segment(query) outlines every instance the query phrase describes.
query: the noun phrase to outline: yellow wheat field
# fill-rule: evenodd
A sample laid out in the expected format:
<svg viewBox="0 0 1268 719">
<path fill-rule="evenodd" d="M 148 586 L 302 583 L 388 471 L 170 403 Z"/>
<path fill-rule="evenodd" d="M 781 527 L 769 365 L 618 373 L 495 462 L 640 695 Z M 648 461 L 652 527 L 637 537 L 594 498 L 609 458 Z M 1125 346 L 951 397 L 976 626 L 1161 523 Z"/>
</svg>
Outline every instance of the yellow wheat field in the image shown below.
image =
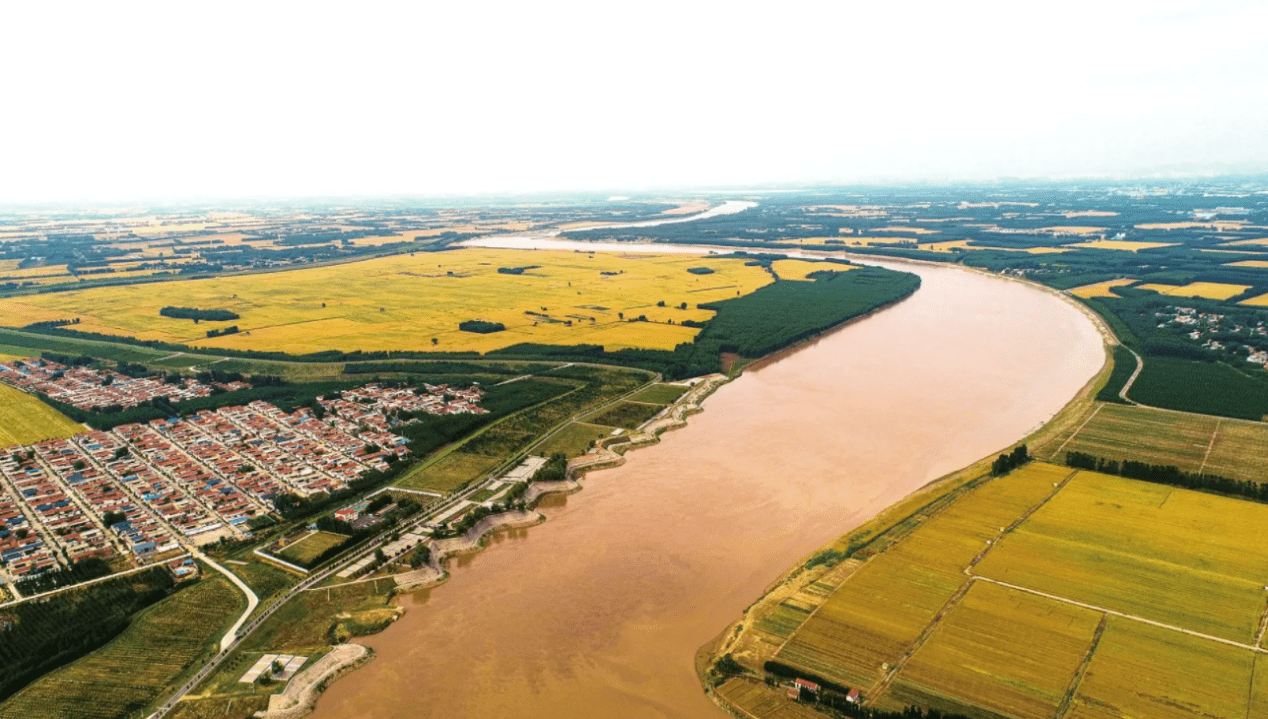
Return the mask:
<svg viewBox="0 0 1268 719">
<path fill-rule="evenodd" d="M 1268 268 L 1268 261 L 1262 260 L 1246 260 L 1226 264 L 1226 266 L 1237 267 L 1260 268 Z"/>
<path fill-rule="evenodd" d="M 23 444 L 30 444 L 53 438 L 64 438 L 85 431 L 83 426 L 66 417 L 28 393 L 0 384 L 0 448 Z"/>
<path fill-rule="evenodd" d="M 1187 285 L 1181 286 L 1161 284 L 1142 284 L 1139 288 L 1153 290 L 1165 295 L 1185 297 L 1196 297 L 1219 300 L 1226 300 L 1241 294 L 1253 286 L 1206 282 L 1193 282 Z"/>
<path fill-rule="evenodd" d="M 1120 278 L 1069 289 L 1069 292 L 1077 297 L 1084 298 L 1109 297 L 1111 298 L 1120 296 L 1112 292 L 1112 288 L 1131 285 L 1139 280 L 1129 278 Z"/>
<path fill-rule="evenodd" d="M 600 344 L 610 349 L 629 347 L 668 349 L 693 339 L 699 330 L 681 325 L 684 320 L 706 321 L 713 313 L 696 305 L 745 295 L 774 280 L 764 268 L 706 255 L 659 255 L 470 249 L 393 256 L 351 263 L 271 273 L 93 289 L 0 300 L 0 315 L 8 325 L 79 316 L 78 330 L 207 346 L 303 353 L 326 350 L 398 350 L 487 351 L 525 342 L 556 344 Z M 159 316 L 159 309 L 168 306 L 233 310 L 240 320 L 198 323 Z M 483 335 L 461 331 L 458 323 L 476 319 L 505 324 L 507 330 Z M 208 339 L 206 330 L 238 325 L 240 333 Z M 501 274 L 499 268 L 525 267 L 523 274 Z M 712 274 L 692 274 L 688 268 L 712 268 Z M 625 321 L 645 315 L 647 322 Z"/>
<path fill-rule="evenodd" d="M 1066 248 L 1041 246 L 1042 247 L 1014 248 L 999 247 L 976 245 L 970 245 L 971 240 L 967 239 L 927 243 L 919 245 L 918 249 L 925 251 L 938 252 L 951 252 L 957 249 L 972 251 L 977 250 L 990 250 L 1014 252 L 1023 252 L 1029 254 L 1045 254 L 1062 253 L 1068 251 Z"/>
<path fill-rule="evenodd" d="M 1171 246 L 1179 243 L 1170 243 L 1116 240 L 1093 240 L 1090 241 L 1065 245 L 1070 248 L 1082 248 L 1116 250 L 1135 252 L 1142 250 Z"/>
</svg>

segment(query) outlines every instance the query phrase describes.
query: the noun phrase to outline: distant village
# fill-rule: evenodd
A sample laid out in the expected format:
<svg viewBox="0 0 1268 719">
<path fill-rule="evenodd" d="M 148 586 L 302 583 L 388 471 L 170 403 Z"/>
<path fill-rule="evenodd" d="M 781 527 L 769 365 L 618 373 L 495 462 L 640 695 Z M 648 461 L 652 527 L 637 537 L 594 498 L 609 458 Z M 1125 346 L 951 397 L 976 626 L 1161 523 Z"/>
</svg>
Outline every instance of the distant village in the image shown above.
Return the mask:
<svg viewBox="0 0 1268 719">
<path fill-rule="evenodd" d="M 1194 308 L 1174 306 L 1165 308 L 1161 311 L 1155 313 L 1155 318 L 1159 320 L 1158 329 L 1177 329 L 1190 340 L 1201 343 L 1201 347 L 1214 351 L 1226 349 L 1226 341 L 1217 340 L 1214 335 L 1237 335 L 1246 339 L 1268 337 L 1268 328 L 1263 321 L 1258 321 L 1253 325 L 1224 322 L 1227 318 L 1225 314 L 1200 311 Z M 1247 345 L 1247 362 L 1268 366 L 1268 351 Z"/>
<path fill-rule="evenodd" d="M 9 582 L 93 557 L 137 567 L 173 558 L 186 546 L 251 536 L 250 521 L 274 513 L 273 498 L 284 493 L 306 496 L 340 489 L 369 469 L 386 470 L 390 462 L 408 455 L 407 440 L 392 430 L 417 420 L 412 414 L 485 414 L 479 385 L 463 388 L 426 384 L 419 388 L 392 388 L 369 384 L 319 399 L 320 413 L 307 406 L 288 413 L 264 401 L 197 412 L 185 418 L 159 419 L 6 449 L 0 459 L 0 579 Z M 77 407 L 132 406 L 162 396 L 172 401 L 211 394 L 211 386 L 188 378 L 174 384 L 151 378 L 135 379 L 109 371 L 66 367 L 47 360 L 31 359 L 0 364 L 0 382 L 31 392 L 40 392 Z M 245 383 L 226 383 L 221 389 L 246 388 Z"/>
</svg>

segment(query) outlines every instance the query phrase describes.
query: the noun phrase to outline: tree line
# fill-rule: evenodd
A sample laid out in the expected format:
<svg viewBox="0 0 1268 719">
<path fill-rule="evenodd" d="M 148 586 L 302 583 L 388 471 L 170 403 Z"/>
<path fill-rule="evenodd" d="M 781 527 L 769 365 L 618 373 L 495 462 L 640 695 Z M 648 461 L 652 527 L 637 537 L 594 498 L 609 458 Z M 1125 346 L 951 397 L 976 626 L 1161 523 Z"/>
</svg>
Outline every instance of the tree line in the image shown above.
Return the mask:
<svg viewBox="0 0 1268 719">
<path fill-rule="evenodd" d="M 1255 501 L 1268 503 L 1268 485 L 1249 480 L 1239 480 L 1216 475 L 1183 471 L 1173 465 L 1156 465 L 1130 460 L 1109 460 L 1086 453 L 1072 451 L 1066 453 L 1066 466 L 1160 484 L 1250 499 Z"/>
</svg>

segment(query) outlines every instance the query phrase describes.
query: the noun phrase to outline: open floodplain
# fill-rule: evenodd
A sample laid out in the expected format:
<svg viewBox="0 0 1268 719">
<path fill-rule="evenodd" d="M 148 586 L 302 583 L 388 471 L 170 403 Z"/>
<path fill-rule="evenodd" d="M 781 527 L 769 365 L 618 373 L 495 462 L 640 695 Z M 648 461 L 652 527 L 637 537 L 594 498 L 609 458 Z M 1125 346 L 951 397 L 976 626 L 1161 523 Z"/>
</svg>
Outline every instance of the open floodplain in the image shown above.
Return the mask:
<svg viewBox="0 0 1268 719">
<path fill-rule="evenodd" d="M 928 508 L 872 543 L 885 549 L 869 556 L 865 550 L 827 571 L 811 588 L 766 610 L 757 622 L 750 660 L 765 655 L 792 671 L 856 689 L 876 707 L 898 709 L 914 703 L 983 719 L 1061 717 L 1255 717 L 1268 712 L 1268 683 L 1262 682 L 1264 629 L 1268 616 L 1268 505 L 1035 462 L 1000 478 L 985 478 Z M 768 698 L 747 679 L 732 679 L 719 692 L 757 717 L 774 715 L 755 710 Z"/>
</svg>

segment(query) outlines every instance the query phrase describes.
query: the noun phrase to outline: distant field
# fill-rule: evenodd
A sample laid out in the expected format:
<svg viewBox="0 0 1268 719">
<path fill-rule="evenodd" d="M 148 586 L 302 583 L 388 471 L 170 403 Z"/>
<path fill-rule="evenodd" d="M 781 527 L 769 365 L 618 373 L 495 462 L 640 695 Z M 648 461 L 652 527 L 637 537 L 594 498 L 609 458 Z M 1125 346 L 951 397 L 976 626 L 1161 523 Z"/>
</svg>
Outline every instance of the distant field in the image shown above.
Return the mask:
<svg viewBox="0 0 1268 719">
<path fill-rule="evenodd" d="M 338 265 L 262 274 L 102 288 L 0 300 L 0 316 L 13 325 L 69 317 L 82 319 L 74 329 L 205 346 L 303 353 L 333 349 L 487 351 L 527 342 L 571 345 L 589 343 L 612 349 L 631 347 L 672 350 L 679 343 L 690 342 L 700 330 L 680 324 L 685 320 L 705 321 L 715 314 L 696 305 L 748 294 L 774 280 L 762 267 L 746 265 L 744 260 L 702 256 L 465 249 L 382 258 Z M 237 321 L 199 323 L 159 316 L 159 309 L 167 305 L 229 310 L 241 315 Z M 485 334 L 460 331 L 459 323 L 477 319 L 504 324 L 507 330 Z M 209 339 L 207 329 L 238 326 L 241 332 Z M 701 265 L 714 271 L 703 276 L 686 271 Z M 647 322 L 624 321 L 646 316 Z"/>
<path fill-rule="evenodd" d="M 925 251 L 938 252 L 950 252 L 954 250 L 993 250 L 1011 252 L 1019 252 L 1029 254 L 1050 254 L 1066 252 L 1067 250 L 1061 247 L 1038 246 L 1021 248 L 998 247 L 970 244 L 973 240 L 965 239 L 950 241 L 922 243 L 918 249 Z"/>
<path fill-rule="evenodd" d="M 0 448 L 23 444 L 31 444 L 48 439 L 68 437 L 86 431 L 83 426 L 58 412 L 34 396 L 0 383 Z"/>
<path fill-rule="evenodd" d="M 1107 240 L 1094 240 L 1090 241 L 1065 245 L 1072 248 L 1084 248 L 1114 250 L 1136 252 L 1140 250 L 1171 246 L 1178 243 Z"/>
<path fill-rule="evenodd" d="M 246 604 L 238 592 L 225 578 L 215 574 L 136 615 L 127 629 L 104 647 L 39 679 L 0 705 L 0 719 L 31 719 L 35 717 L 53 717 L 71 719 L 111 719 L 143 716 L 145 708 L 161 696 L 173 690 L 185 671 L 201 657 L 209 655 L 222 633 Z"/>
<path fill-rule="evenodd" d="M 279 552 L 279 556 L 286 560 L 306 567 L 323 552 L 339 544 L 348 539 L 345 535 L 322 531 L 317 531 L 285 547 Z"/>
<path fill-rule="evenodd" d="M 1239 304 L 1251 306 L 1268 306 L 1268 294 L 1262 294 L 1243 301 Z"/>
<path fill-rule="evenodd" d="M 1268 261 L 1262 260 L 1245 260 L 1236 262 L 1229 263 L 1225 266 L 1236 267 L 1265 268 L 1268 268 Z"/>
<path fill-rule="evenodd" d="M 1046 719 L 1057 716 L 1091 719 L 1236 717 L 1257 716 L 1268 706 L 1268 681 L 1252 677 L 1258 629 L 1264 616 L 1268 550 L 1260 537 L 1268 517 L 1267 505 L 1043 464 L 1033 464 L 965 493 L 856 570 L 809 616 L 786 601 L 771 609 L 786 626 L 771 637 L 790 635 L 775 660 L 861 690 L 877 707 L 893 709 L 913 704 L 983 719 Z M 757 716 L 774 716 L 782 701 L 754 686 L 733 681 L 722 693 Z M 1228 645 L 1180 629 L 1230 640 Z"/>
<path fill-rule="evenodd" d="M 1208 282 L 1194 282 L 1187 285 L 1180 286 L 1161 284 L 1143 284 L 1138 288 L 1153 290 L 1161 294 L 1182 297 L 1199 297 L 1218 300 L 1226 300 L 1241 294 L 1250 289 L 1252 285 L 1242 285 Z"/>
<path fill-rule="evenodd" d="M 1121 278 L 1073 288 L 1068 291 L 1075 296 L 1082 298 L 1107 297 L 1113 298 L 1119 296 L 1112 292 L 1112 288 L 1117 287 L 1128 286 L 1134 284 L 1138 280 L 1127 278 Z"/>
</svg>

